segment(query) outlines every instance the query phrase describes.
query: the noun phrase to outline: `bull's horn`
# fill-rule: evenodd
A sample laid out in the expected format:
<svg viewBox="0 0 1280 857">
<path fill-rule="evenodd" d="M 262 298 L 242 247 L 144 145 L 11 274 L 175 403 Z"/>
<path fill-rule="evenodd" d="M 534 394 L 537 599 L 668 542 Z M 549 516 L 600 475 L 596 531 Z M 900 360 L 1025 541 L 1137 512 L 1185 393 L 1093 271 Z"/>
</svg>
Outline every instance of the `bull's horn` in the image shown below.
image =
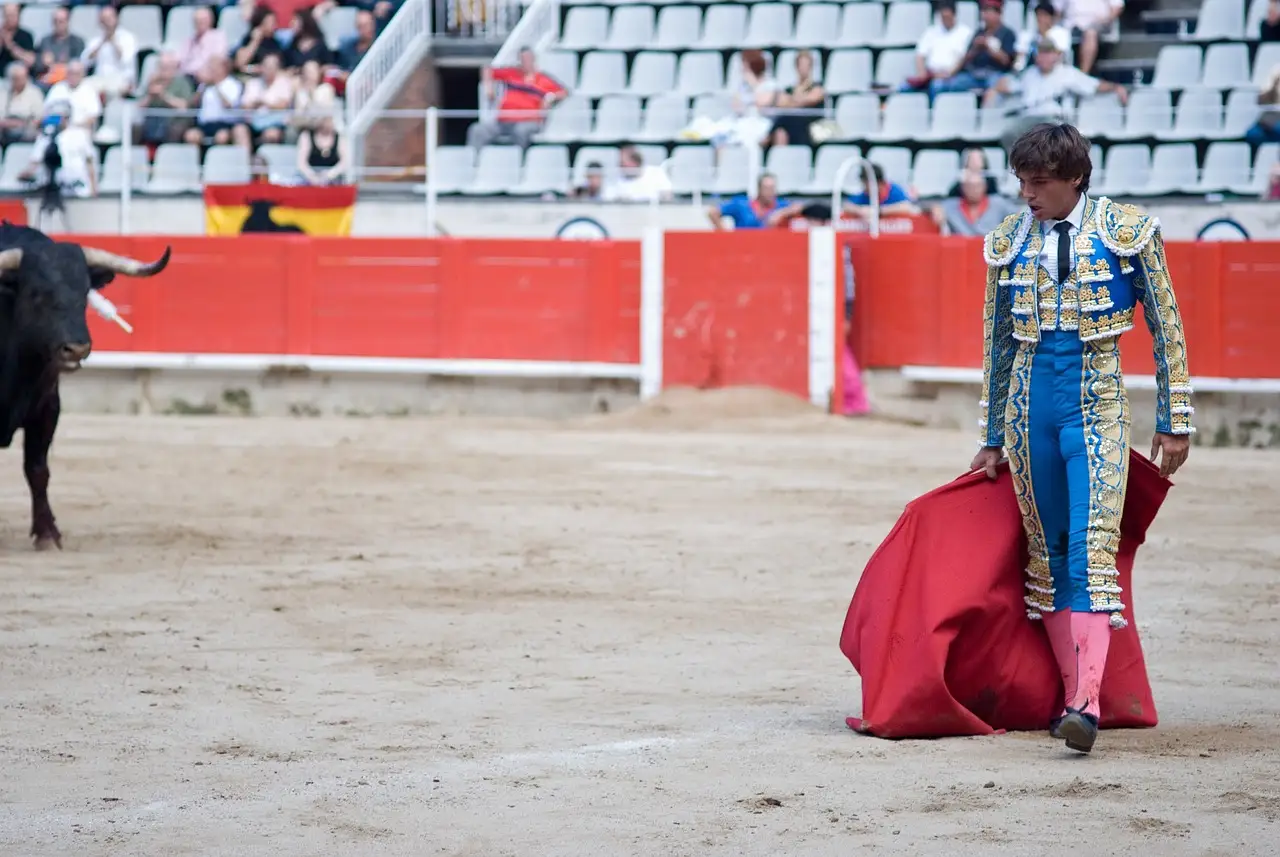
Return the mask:
<svg viewBox="0 0 1280 857">
<path fill-rule="evenodd" d="M 87 263 L 90 267 L 101 268 L 134 277 L 150 277 L 160 272 L 166 267 L 170 257 L 171 248 L 167 246 L 161 258 L 154 262 L 147 263 L 124 256 L 118 255 L 93 247 L 82 247 Z"/>
<path fill-rule="evenodd" d="M 23 257 L 23 249 L 19 248 L 12 248 L 0 252 L 0 271 L 5 270 L 16 270 L 19 266 Z"/>
</svg>

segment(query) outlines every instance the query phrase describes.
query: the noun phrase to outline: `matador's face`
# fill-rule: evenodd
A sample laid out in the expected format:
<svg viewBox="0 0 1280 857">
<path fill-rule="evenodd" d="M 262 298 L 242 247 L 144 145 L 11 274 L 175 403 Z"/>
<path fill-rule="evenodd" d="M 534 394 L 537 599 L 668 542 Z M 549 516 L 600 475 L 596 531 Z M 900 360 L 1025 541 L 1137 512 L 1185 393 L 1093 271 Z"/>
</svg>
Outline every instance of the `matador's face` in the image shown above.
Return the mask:
<svg viewBox="0 0 1280 857">
<path fill-rule="evenodd" d="M 1079 198 L 1080 177 L 1068 180 L 1041 173 L 1027 175 L 1019 174 L 1020 194 L 1027 203 L 1033 215 L 1039 220 L 1062 220 L 1071 212 Z"/>
</svg>

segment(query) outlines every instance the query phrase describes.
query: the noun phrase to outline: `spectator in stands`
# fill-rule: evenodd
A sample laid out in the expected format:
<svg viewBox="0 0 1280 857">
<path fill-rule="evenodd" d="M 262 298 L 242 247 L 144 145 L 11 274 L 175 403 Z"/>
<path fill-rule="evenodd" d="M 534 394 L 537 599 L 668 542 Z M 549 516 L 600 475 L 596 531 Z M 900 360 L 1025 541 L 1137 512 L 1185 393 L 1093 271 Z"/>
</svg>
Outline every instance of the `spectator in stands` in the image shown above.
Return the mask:
<svg viewBox="0 0 1280 857">
<path fill-rule="evenodd" d="M 264 57 L 271 54 L 282 55 L 283 50 L 275 35 L 278 28 L 278 21 L 273 9 L 264 5 L 256 6 L 249 21 L 249 29 L 234 54 L 234 65 L 237 73 L 250 75 L 257 74 Z"/>
<path fill-rule="evenodd" d="M 5 70 L 8 85 L 7 90 L 0 92 L 0 144 L 6 145 L 16 142 L 31 142 L 36 138 L 39 122 L 44 112 L 44 94 L 34 85 L 30 83 L 27 67 L 20 62 L 12 62 Z"/>
<path fill-rule="evenodd" d="M 981 236 L 995 229 L 1007 216 L 1020 210 L 1020 205 L 998 194 L 989 192 L 987 177 L 978 171 L 966 170 L 961 177 L 961 196 L 948 198 L 934 206 L 931 213 L 936 223 L 947 234 L 967 236 Z"/>
<path fill-rule="evenodd" d="M 345 37 L 342 41 L 337 53 L 337 65 L 348 73 L 352 72 L 371 47 L 376 37 L 376 25 L 372 12 L 362 10 L 356 13 L 355 22 L 355 34 Z"/>
<path fill-rule="evenodd" d="M 291 29 L 293 35 L 291 41 L 284 50 L 284 67 L 291 69 L 298 69 L 307 62 L 314 60 L 322 66 L 331 64 L 333 60 L 332 54 L 325 41 L 323 34 L 311 9 L 302 8 L 294 13 Z"/>
<path fill-rule="evenodd" d="M 605 186 L 603 197 L 604 201 L 615 202 L 650 202 L 655 200 L 668 201 L 672 198 L 672 186 L 666 171 L 659 165 L 645 165 L 642 156 L 634 146 L 626 145 L 619 150 L 619 177 Z"/>
<path fill-rule="evenodd" d="M 511 142 L 524 148 L 530 145 L 533 136 L 541 130 L 545 117 L 545 112 L 567 96 L 567 90 L 558 80 L 538 70 L 533 49 L 526 47 L 521 49 L 518 67 L 493 68 L 487 65 L 482 72 L 486 98 L 492 102 L 495 97 L 495 81 L 504 84 L 504 92 L 496 119 L 474 123 L 467 129 L 467 145 L 474 149 L 500 142 Z"/>
<path fill-rule="evenodd" d="M 70 7 L 61 6 L 52 11 L 52 31 L 43 37 L 36 48 L 36 60 L 33 70 L 41 84 L 47 87 L 65 78 L 67 64 L 73 59 L 79 58 L 84 53 L 85 44 L 82 38 L 69 32 Z"/>
<path fill-rule="evenodd" d="M 67 64 L 67 70 L 65 79 L 53 85 L 49 90 L 45 99 L 46 113 L 54 103 L 66 103 L 70 109 L 67 123 L 69 127 L 83 128 L 91 132 L 97 124 L 102 112 L 102 103 L 96 89 L 85 80 L 85 65 L 80 59 L 74 59 Z"/>
<path fill-rule="evenodd" d="M 196 118 L 196 126 L 188 129 L 184 134 L 184 141 L 200 146 L 207 138 L 220 145 L 230 142 L 232 130 L 238 117 L 243 88 L 238 80 L 230 75 L 230 59 L 225 56 L 212 56 L 203 71 L 195 97 L 199 105 Z"/>
<path fill-rule="evenodd" d="M 1264 18 L 1260 25 L 1259 37 L 1261 42 L 1273 42 L 1280 41 L 1280 0 L 1269 0 Z"/>
<path fill-rule="evenodd" d="M 1124 9 L 1124 0 L 1066 0 L 1064 16 L 1064 24 L 1071 31 L 1080 35 L 1080 47 L 1077 59 L 1079 69 L 1087 75 L 1091 72 L 1098 55 L 1100 33 L 1109 31 Z"/>
<path fill-rule="evenodd" d="M 44 156 L 52 138 L 56 133 L 58 152 L 62 162 L 57 173 L 58 184 L 65 196 L 80 198 L 97 196 L 97 152 L 88 129 L 67 122 L 71 106 L 64 102 L 50 106 L 49 113 L 41 123 L 41 132 L 33 144 L 27 166 L 17 175 L 20 181 L 36 180 L 41 186 L 51 180 L 44 162 Z"/>
<path fill-rule="evenodd" d="M 1245 140 L 1256 147 L 1269 142 L 1280 142 L 1280 109 L 1260 110 L 1258 120 L 1245 132 Z M 1267 80 L 1257 96 L 1257 102 L 1260 106 L 1276 108 L 1280 103 L 1280 65 L 1276 65 L 1270 72 Z"/>
<path fill-rule="evenodd" d="M 2 23 L 0 21 L 0 68 L 7 68 L 14 61 L 20 62 L 30 70 L 34 64 L 36 59 L 33 37 L 30 32 L 20 26 L 21 4 L 9 3 L 4 6 Z"/>
<path fill-rule="evenodd" d="M 267 54 L 260 64 L 260 75 L 249 80 L 245 85 L 240 104 L 243 118 L 233 129 L 233 143 L 252 149 L 255 143 L 281 144 L 292 116 L 294 100 L 294 83 L 292 78 L 280 72 L 281 57 L 276 54 Z"/>
<path fill-rule="evenodd" d="M 99 13 L 100 34 L 86 45 L 82 58 L 93 74 L 88 80 L 106 101 L 131 93 L 135 85 L 137 54 L 136 39 L 131 33 L 118 26 L 118 13 L 113 6 L 103 6 Z"/>
<path fill-rule="evenodd" d="M 825 100 L 825 89 L 814 76 L 814 62 L 812 52 L 806 49 L 798 52 L 795 57 L 796 83 L 784 91 L 776 93 L 773 103 L 775 109 L 774 120 L 769 139 L 770 145 L 812 145 L 810 126 L 822 117 L 808 111 L 821 108 Z"/>
<path fill-rule="evenodd" d="M 903 83 L 902 91 L 933 90 L 934 80 L 941 81 L 955 76 L 963 66 L 969 46 L 974 34 L 971 28 L 958 22 L 955 0 L 938 0 L 936 7 L 938 22 L 925 30 L 916 46 L 916 74 Z"/>
<path fill-rule="evenodd" d="M 778 197 L 776 176 L 766 172 L 759 176 L 756 199 L 751 199 L 745 193 L 718 206 L 712 206 L 707 212 L 714 230 L 771 228 L 786 227 L 793 218 L 802 216 L 805 204 L 801 202 L 793 203 Z M 725 222 L 725 218 L 732 218 L 732 228 Z"/>
<path fill-rule="evenodd" d="M 767 143 L 766 138 L 772 126 L 772 120 L 763 116 L 760 111 L 771 106 L 778 95 L 776 82 L 767 72 L 767 62 L 762 51 L 755 49 L 741 51 L 741 78 L 732 97 L 731 105 L 736 118 L 732 121 L 727 134 L 719 134 L 712 140 L 718 151 L 725 146 L 753 142 L 762 145 Z"/>
<path fill-rule="evenodd" d="M 180 72 L 180 56 L 172 50 L 161 53 L 155 69 L 145 85 L 145 94 L 140 101 L 140 107 L 144 110 L 183 111 L 189 109 L 194 102 L 195 88 L 189 78 Z M 150 147 L 180 139 L 192 122 L 189 117 L 174 117 L 163 115 L 144 115 L 140 135 L 141 142 Z"/>
<path fill-rule="evenodd" d="M 293 125 L 298 128 L 314 127 L 322 116 L 334 114 L 336 102 L 336 94 L 333 85 L 323 79 L 323 74 L 319 63 L 312 60 L 303 65 L 295 93 Z"/>
<path fill-rule="evenodd" d="M 947 197 L 959 197 L 963 196 L 962 180 L 966 172 L 975 172 L 985 177 L 986 185 L 988 194 L 996 194 L 998 190 L 998 182 L 991 172 L 989 159 L 983 149 L 969 148 L 962 152 L 960 177 L 948 192 Z"/>
<path fill-rule="evenodd" d="M 199 86 L 209 66 L 209 61 L 216 56 L 226 57 L 229 51 L 225 34 L 214 26 L 214 13 L 211 7 L 199 6 L 193 11 L 193 34 L 183 45 L 179 52 L 180 71 L 191 78 L 193 85 Z"/>
<path fill-rule="evenodd" d="M 346 141 L 338 132 L 332 115 L 321 118 L 315 129 L 306 129 L 299 134 L 297 145 L 297 162 L 298 170 L 304 182 L 310 185 L 328 185 L 344 183 L 350 160 Z"/>
<path fill-rule="evenodd" d="M 1002 22 L 1003 0 L 981 0 L 981 20 L 984 28 L 973 36 L 959 71 L 950 78 L 932 80 L 931 93 L 958 91 L 986 90 L 1000 77 L 1010 71 L 1013 65 L 1017 38 L 1015 33 Z"/>
<path fill-rule="evenodd" d="M 591 161 L 586 166 L 584 175 L 585 183 L 574 190 L 572 195 L 574 199 L 597 201 L 602 200 L 604 188 L 604 173 L 603 166 L 597 161 Z"/>
<path fill-rule="evenodd" d="M 902 186 L 886 179 L 882 167 L 878 164 L 872 162 L 871 167 L 878 190 L 880 216 L 895 215 L 915 215 L 921 213 L 911 194 Z M 864 190 L 857 194 L 847 195 L 843 207 L 844 214 L 865 219 L 870 217 L 870 198 L 864 177 Z"/>
<path fill-rule="evenodd" d="M 1008 151 L 1017 137 L 1034 125 L 1043 122 L 1064 121 L 1066 117 L 1064 99 L 1069 95 L 1085 97 L 1098 93 L 1114 92 L 1122 104 L 1128 104 L 1128 91 L 1124 86 L 1092 77 L 1074 67 L 1061 63 L 1061 54 L 1055 42 L 1043 38 L 1037 46 L 1034 64 L 1015 76 L 1006 76 L 987 92 L 983 105 L 993 107 L 1001 95 L 1012 94 L 1020 96 L 1015 118 L 1008 123 L 1001 137 L 1004 148 Z"/>
<path fill-rule="evenodd" d="M 1034 60 L 1037 45 L 1044 39 L 1052 41 L 1063 55 L 1067 54 L 1071 47 L 1071 34 L 1059 21 L 1057 11 L 1049 0 L 1042 0 L 1034 7 L 1035 27 L 1025 31 L 1019 35 L 1014 70 L 1020 72 Z"/>
</svg>

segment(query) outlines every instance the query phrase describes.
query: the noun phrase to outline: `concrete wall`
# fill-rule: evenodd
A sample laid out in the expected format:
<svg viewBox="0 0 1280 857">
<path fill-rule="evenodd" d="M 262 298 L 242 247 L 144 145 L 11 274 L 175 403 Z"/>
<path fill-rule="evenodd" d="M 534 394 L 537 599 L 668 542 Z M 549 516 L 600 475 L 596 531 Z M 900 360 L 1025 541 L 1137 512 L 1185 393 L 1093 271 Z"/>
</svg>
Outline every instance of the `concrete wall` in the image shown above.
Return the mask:
<svg viewBox="0 0 1280 857">
<path fill-rule="evenodd" d="M 661 206 L 576 203 L 562 201 L 440 199 L 437 222 L 451 236 L 468 237 L 552 238 L 563 224 L 575 217 L 590 217 L 601 223 L 613 238 L 639 238 L 647 226 L 656 224 L 671 230 L 709 229 L 704 210 L 686 202 Z M 1252 201 L 1220 205 L 1200 205 L 1164 203 L 1144 206 L 1161 218 L 1168 239 L 1194 240 L 1203 224 L 1229 216 L 1244 225 L 1255 239 L 1280 239 L 1280 206 Z M 356 207 L 353 235 L 369 237 L 417 237 L 427 235 L 425 196 L 387 196 L 366 194 Z M 204 235 L 203 201 L 198 197 L 172 198 L 138 198 L 131 202 L 130 226 L 133 234 Z M 85 234 L 117 234 L 121 232 L 120 201 L 114 198 L 68 201 L 69 231 Z M 30 207 L 31 223 L 37 223 L 34 205 Z M 421 121 L 416 126 L 421 137 Z"/>
<path fill-rule="evenodd" d="M 133 414 L 137 413 L 324 416 L 460 415 L 551 418 L 624 410 L 640 401 L 636 382 L 608 380 L 503 380 L 472 378 L 354 375 L 285 371 L 258 373 L 86 369 L 62 381 L 64 409 L 69 412 Z M 929 384 L 904 380 L 897 371 L 883 370 L 865 373 L 873 404 L 882 415 L 911 423 L 973 432 L 976 444 L 979 389 L 974 384 Z M 1200 393 L 1196 397 L 1197 444 L 1217 446 L 1280 447 L 1280 395 Z M 1131 392 L 1135 444 L 1144 450 L 1154 429 L 1154 393 L 1147 391 Z"/>
</svg>

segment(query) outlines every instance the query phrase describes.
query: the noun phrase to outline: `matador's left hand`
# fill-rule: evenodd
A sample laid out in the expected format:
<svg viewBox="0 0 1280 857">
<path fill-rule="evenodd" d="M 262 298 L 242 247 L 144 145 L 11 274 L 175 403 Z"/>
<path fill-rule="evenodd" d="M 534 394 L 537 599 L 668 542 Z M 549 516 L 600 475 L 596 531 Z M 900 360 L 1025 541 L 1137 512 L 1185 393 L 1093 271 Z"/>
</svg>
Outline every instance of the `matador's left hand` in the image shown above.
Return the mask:
<svg viewBox="0 0 1280 857">
<path fill-rule="evenodd" d="M 1188 458 L 1190 447 L 1190 435 L 1157 433 L 1153 437 L 1150 459 L 1155 462 L 1159 453 L 1160 472 L 1161 476 L 1167 478 L 1172 476 Z"/>
</svg>

